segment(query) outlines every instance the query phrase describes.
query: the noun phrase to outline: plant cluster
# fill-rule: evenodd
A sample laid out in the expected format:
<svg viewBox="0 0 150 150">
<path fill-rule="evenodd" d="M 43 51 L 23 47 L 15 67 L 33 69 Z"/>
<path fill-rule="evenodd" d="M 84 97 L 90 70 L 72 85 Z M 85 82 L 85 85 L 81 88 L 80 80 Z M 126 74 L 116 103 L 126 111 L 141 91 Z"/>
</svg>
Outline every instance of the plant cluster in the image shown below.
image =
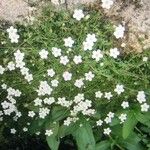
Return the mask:
<svg viewBox="0 0 150 150">
<path fill-rule="evenodd" d="M 58 149 L 61 138 L 71 134 L 75 140 L 79 150 L 104 150 L 117 149 L 141 150 L 147 148 L 150 141 L 142 142 L 143 135 L 149 136 L 150 118 L 149 107 L 150 86 L 149 82 L 150 64 L 148 60 L 149 52 L 141 54 L 132 54 L 126 55 L 123 50 L 126 47 L 121 47 L 118 43 L 122 42 L 125 35 L 125 29 L 124 25 L 120 24 L 114 28 L 112 24 L 97 10 L 87 8 L 77 9 L 72 13 L 63 11 L 57 12 L 50 8 L 46 8 L 41 16 L 33 25 L 25 26 L 17 25 L 6 28 L 5 26 L 1 32 L 0 73 L 1 83 L 0 94 L 1 98 L 0 113 L 0 118 L 3 128 L 7 128 L 11 134 L 22 136 L 30 134 L 34 134 L 45 137 L 51 149 L 56 150 Z M 142 127 L 145 128 L 144 135 L 140 129 Z"/>
</svg>

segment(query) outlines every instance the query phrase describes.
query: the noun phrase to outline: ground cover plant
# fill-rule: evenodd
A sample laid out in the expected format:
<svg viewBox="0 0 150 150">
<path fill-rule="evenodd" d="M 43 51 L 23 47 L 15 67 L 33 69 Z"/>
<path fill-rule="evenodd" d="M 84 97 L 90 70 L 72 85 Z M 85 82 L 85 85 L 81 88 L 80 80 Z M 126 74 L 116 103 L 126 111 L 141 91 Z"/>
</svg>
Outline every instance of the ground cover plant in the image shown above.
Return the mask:
<svg viewBox="0 0 150 150">
<path fill-rule="evenodd" d="M 121 23 L 115 26 L 105 17 L 103 13 L 93 7 L 85 7 L 76 9 L 72 12 L 63 10 L 59 12 L 50 7 L 46 7 L 40 17 L 31 25 L 24 26 L 19 24 L 12 25 L 1 25 L 0 76 L 1 87 L 0 90 L 1 103 L 0 108 L 0 115 L 2 136 L 6 139 L 6 133 L 12 137 L 25 137 L 29 135 L 35 135 L 46 140 L 51 150 L 58 150 L 60 142 L 65 136 L 74 139 L 79 150 L 115 150 L 119 149 L 124 150 L 147 150 L 150 146 L 150 114 L 149 109 L 150 85 L 149 81 L 150 63 L 148 59 L 150 55 L 149 49 L 141 54 L 126 54 L 123 39 L 127 28 Z M 109 9 L 112 3 L 107 4 L 103 3 L 103 8 Z"/>
</svg>

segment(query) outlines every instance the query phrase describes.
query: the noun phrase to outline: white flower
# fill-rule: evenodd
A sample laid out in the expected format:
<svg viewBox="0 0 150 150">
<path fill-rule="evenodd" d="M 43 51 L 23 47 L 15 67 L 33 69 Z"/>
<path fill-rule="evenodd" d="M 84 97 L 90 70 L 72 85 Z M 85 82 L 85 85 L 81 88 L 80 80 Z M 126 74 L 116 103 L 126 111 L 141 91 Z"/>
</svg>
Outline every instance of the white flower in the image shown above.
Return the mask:
<svg viewBox="0 0 150 150">
<path fill-rule="evenodd" d="M 8 63 L 7 67 L 10 71 L 15 70 L 15 65 L 12 61 Z"/>
<path fill-rule="evenodd" d="M 84 15 L 82 10 L 81 9 L 77 9 L 75 10 L 74 11 L 73 18 L 74 18 L 78 21 L 80 21 L 83 17 L 84 19 Z"/>
<path fill-rule="evenodd" d="M 33 118 L 35 115 L 34 111 L 29 111 L 28 114 L 28 116 Z"/>
<path fill-rule="evenodd" d="M 95 97 L 97 98 L 101 98 L 103 94 L 101 91 L 97 91 L 96 93 L 95 91 Z"/>
<path fill-rule="evenodd" d="M 111 92 L 105 92 L 105 96 L 104 97 L 108 99 L 109 101 L 113 95 L 112 96 Z"/>
<path fill-rule="evenodd" d="M 17 34 L 11 34 L 13 35 L 9 36 L 11 41 L 11 43 L 18 43 L 18 40 L 20 36 Z"/>
<path fill-rule="evenodd" d="M 107 117 L 103 120 L 107 123 L 105 124 L 111 123 L 112 119 L 113 118 Z"/>
<path fill-rule="evenodd" d="M 48 76 L 53 77 L 55 75 L 55 71 L 52 69 L 48 69 L 47 72 Z"/>
<path fill-rule="evenodd" d="M 144 92 L 145 91 L 138 91 L 137 97 L 137 101 L 141 104 L 141 103 L 146 102 L 146 96 Z"/>
<path fill-rule="evenodd" d="M 114 2 L 112 1 L 114 0 L 102 0 L 102 7 L 106 9 L 110 9 Z"/>
<path fill-rule="evenodd" d="M 92 50 L 94 44 L 95 43 L 91 42 L 84 41 L 83 44 L 84 51 L 88 50 Z"/>
<path fill-rule="evenodd" d="M 117 39 L 122 38 L 123 38 L 125 29 L 126 28 L 121 25 L 117 26 L 119 27 L 116 27 L 114 34 L 114 35 Z"/>
<path fill-rule="evenodd" d="M 119 95 L 124 92 L 124 86 L 122 85 L 117 84 L 115 89 L 113 90 Z"/>
<path fill-rule="evenodd" d="M 117 48 L 112 48 L 114 49 L 110 49 L 110 56 L 114 58 L 118 58 L 117 57 L 120 53 Z"/>
<path fill-rule="evenodd" d="M 85 79 L 89 81 L 93 81 L 91 80 L 93 79 L 95 75 L 90 71 L 87 73 L 85 73 Z"/>
<path fill-rule="evenodd" d="M 105 135 L 109 135 L 111 132 L 110 128 L 106 128 L 105 130 L 104 128 L 104 133 Z"/>
<path fill-rule="evenodd" d="M 52 88 L 53 87 L 57 87 L 59 83 L 58 80 L 55 79 L 51 81 Z"/>
<path fill-rule="evenodd" d="M 7 29 L 7 32 L 10 34 L 16 34 L 17 33 L 17 29 L 15 29 L 12 25 L 11 27 Z"/>
<path fill-rule="evenodd" d="M 49 97 L 51 98 L 46 98 L 43 100 L 45 104 L 46 104 L 50 105 L 54 103 L 55 101 L 54 97 Z"/>
<path fill-rule="evenodd" d="M 65 81 L 67 81 L 71 80 L 72 76 L 72 74 L 67 71 L 63 73 L 63 77 Z"/>
<path fill-rule="evenodd" d="M 40 118 L 44 119 L 49 113 L 51 111 L 47 108 L 39 108 L 39 118 Z"/>
<path fill-rule="evenodd" d="M 148 57 L 143 57 L 143 61 L 146 62 L 148 61 Z"/>
<path fill-rule="evenodd" d="M 22 75 L 26 75 L 29 74 L 29 69 L 25 67 L 24 67 L 20 69 L 20 71 Z"/>
<path fill-rule="evenodd" d="M 53 132 L 50 128 L 49 130 L 46 130 L 45 135 L 50 136 L 54 133 Z"/>
<path fill-rule="evenodd" d="M 0 74 L 3 74 L 5 70 L 0 64 Z"/>
<path fill-rule="evenodd" d="M 82 62 L 82 57 L 80 55 L 76 56 L 78 55 L 74 56 L 74 59 L 73 60 L 75 64 L 78 64 Z"/>
<path fill-rule="evenodd" d="M 147 112 L 150 107 L 147 103 L 145 103 L 141 105 L 141 111 L 143 112 Z"/>
<path fill-rule="evenodd" d="M 33 75 L 31 74 L 26 74 L 25 77 L 25 79 L 29 82 L 33 80 Z"/>
<path fill-rule="evenodd" d="M 41 81 L 40 84 L 38 91 L 37 89 L 38 96 L 43 96 L 47 94 L 47 95 L 51 95 L 51 93 L 53 89 L 48 85 L 47 81 Z"/>
<path fill-rule="evenodd" d="M 66 65 L 69 61 L 68 57 L 66 56 L 61 56 L 60 59 L 60 63 L 64 65 Z"/>
<path fill-rule="evenodd" d="M 89 42 L 95 43 L 97 40 L 96 35 L 94 34 L 88 34 L 86 38 L 86 41 Z"/>
<path fill-rule="evenodd" d="M 1 85 L 2 89 L 7 89 L 7 85 L 4 83 Z"/>
<path fill-rule="evenodd" d="M 103 55 L 101 51 L 101 50 L 96 50 L 92 52 L 92 58 L 96 60 L 98 62 L 102 57 L 103 59 Z"/>
<path fill-rule="evenodd" d="M 43 59 L 47 59 L 48 57 L 48 51 L 47 51 L 44 49 L 42 49 L 39 53 L 39 54 L 42 60 Z"/>
<path fill-rule="evenodd" d="M 110 118 L 114 118 L 114 113 L 110 112 L 106 115 Z"/>
<path fill-rule="evenodd" d="M 119 117 L 119 118 L 121 121 L 122 124 L 127 118 L 127 114 L 121 114 Z"/>
<path fill-rule="evenodd" d="M 10 128 L 10 133 L 13 134 L 17 133 L 16 132 L 16 129 L 12 128 L 11 130 Z"/>
<path fill-rule="evenodd" d="M 25 132 L 29 131 L 28 130 L 28 128 L 24 127 L 23 130 Z"/>
<path fill-rule="evenodd" d="M 66 47 L 70 47 L 71 48 L 73 46 L 74 42 L 71 37 L 66 38 L 64 39 L 65 45 Z"/>
<path fill-rule="evenodd" d="M 59 0 L 51 0 L 51 2 L 55 5 L 59 5 Z"/>
<path fill-rule="evenodd" d="M 38 98 L 37 97 L 34 101 L 34 106 L 41 106 L 42 104 L 42 100 Z"/>
<path fill-rule="evenodd" d="M 123 101 L 121 105 L 123 108 L 124 109 L 125 109 L 129 107 L 129 103 L 124 101 Z"/>
<path fill-rule="evenodd" d="M 101 120 L 96 121 L 97 126 L 101 126 L 103 123 L 104 122 L 100 119 Z"/>
<path fill-rule="evenodd" d="M 18 62 L 22 62 L 24 58 L 24 53 L 23 53 L 19 50 L 17 50 L 14 54 L 15 57 L 15 61 Z"/>
<path fill-rule="evenodd" d="M 55 47 L 52 48 L 52 55 L 53 53 L 54 57 L 58 57 L 61 56 L 61 49 L 59 49 Z"/>
<path fill-rule="evenodd" d="M 84 79 L 77 79 L 74 84 L 76 87 L 80 88 L 84 85 L 83 80 Z"/>
<path fill-rule="evenodd" d="M 79 92 L 79 94 L 75 96 L 73 101 L 76 103 L 78 103 L 83 100 L 84 100 L 84 94 L 80 94 Z"/>
</svg>

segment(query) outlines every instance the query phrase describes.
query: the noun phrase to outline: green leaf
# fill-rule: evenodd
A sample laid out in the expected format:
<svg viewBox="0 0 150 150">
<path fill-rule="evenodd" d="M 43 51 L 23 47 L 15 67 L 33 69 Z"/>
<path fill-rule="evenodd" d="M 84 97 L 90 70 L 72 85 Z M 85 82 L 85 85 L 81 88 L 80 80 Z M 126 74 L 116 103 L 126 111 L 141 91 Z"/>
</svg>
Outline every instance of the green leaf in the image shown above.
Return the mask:
<svg viewBox="0 0 150 150">
<path fill-rule="evenodd" d="M 104 140 L 106 141 L 102 141 L 96 144 L 96 150 L 110 150 L 110 145 L 111 145 L 110 141 Z"/>
<path fill-rule="evenodd" d="M 46 139 L 48 144 L 51 149 L 52 150 L 58 150 L 60 141 L 55 137 L 57 136 L 50 135 L 52 136 L 47 136 Z"/>
<path fill-rule="evenodd" d="M 90 126 L 89 122 L 86 121 L 82 123 L 83 126 L 78 128 L 76 131 L 76 132 L 73 133 L 73 135 L 75 138 L 78 146 L 78 150 L 95 150 L 95 141 L 91 126 Z"/>
<path fill-rule="evenodd" d="M 124 122 L 123 127 L 122 135 L 125 140 L 132 132 L 134 128 L 137 123 L 137 120 L 136 119 L 133 111 L 130 111 L 127 115 L 127 120 Z"/>
<path fill-rule="evenodd" d="M 143 149 L 140 143 L 141 140 L 136 133 L 132 132 L 132 134 L 130 134 L 130 136 L 125 140 L 123 140 L 122 145 L 123 143 L 124 147 L 128 149 L 129 150 L 143 150 Z"/>
<path fill-rule="evenodd" d="M 146 114 L 136 113 L 135 115 L 137 120 L 141 123 L 149 127 L 150 127 L 150 115 L 145 113 Z"/>
<path fill-rule="evenodd" d="M 46 129 L 51 129 L 53 131 L 53 135 L 49 136 L 46 137 L 47 142 L 49 146 L 51 149 L 52 150 L 58 150 L 60 141 L 59 141 L 58 137 L 59 123 L 49 123 L 51 122 L 48 123 L 47 121 L 46 125 Z"/>
<path fill-rule="evenodd" d="M 67 109 L 60 106 L 55 106 L 57 107 L 53 107 L 51 115 L 52 115 L 52 120 L 54 121 L 58 121 L 63 119 L 69 115 L 69 110 L 67 110 Z"/>
</svg>

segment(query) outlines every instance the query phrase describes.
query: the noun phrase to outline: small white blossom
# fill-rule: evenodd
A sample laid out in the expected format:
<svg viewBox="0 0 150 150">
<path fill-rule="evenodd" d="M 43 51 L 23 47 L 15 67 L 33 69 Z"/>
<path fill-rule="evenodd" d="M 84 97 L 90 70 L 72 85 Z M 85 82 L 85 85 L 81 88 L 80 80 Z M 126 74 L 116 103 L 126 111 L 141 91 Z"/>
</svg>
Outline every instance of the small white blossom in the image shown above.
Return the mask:
<svg viewBox="0 0 150 150">
<path fill-rule="evenodd" d="M 51 86 L 53 87 L 57 87 L 59 83 L 58 80 L 55 79 L 51 81 Z"/>
<path fill-rule="evenodd" d="M 79 64 L 82 63 L 82 58 L 79 54 L 79 56 L 74 56 L 73 60 L 75 64 Z"/>
<path fill-rule="evenodd" d="M 94 34 L 88 34 L 86 38 L 86 41 L 89 42 L 95 43 L 97 40 L 96 35 Z"/>
<path fill-rule="evenodd" d="M 114 34 L 114 35 L 117 39 L 122 38 L 123 38 L 125 29 L 126 28 L 121 25 L 117 26 L 119 27 L 116 27 Z"/>
<path fill-rule="evenodd" d="M 53 132 L 50 128 L 49 130 L 46 130 L 45 135 L 50 136 L 54 133 Z"/>
<path fill-rule="evenodd" d="M 97 126 L 102 126 L 103 122 L 101 119 L 97 121 L 96 122 Z"/>
<path fill-rule="evenodd" d="M 29 111 L 28 114 L 28 116 L 33 118 L 35 115 L 34 111 Z"/>
<path fill-rule="evenodd" d="M 148 57 L 143 57 L 143 61 L 146 62 L 148 61 Z"/>
<path fill-rule="evenodd" d="M 113 118 L 107 117 L 103 120 L 107 123 L 105 124 L 111 123 L 112 119 Z"/>
<path fill-rule="evenodd" d="M 117 84 L 115 89 L 113 90 L 119 95 L 124 92 L 124 86 L 122 85 Z"/>
<path fill-rule="evenodd" d="M 123 101 L 121 105 L 123 108 L 124 109 L 125 109 L 129 107 L 129 103 L 125 101 Z"/>
<path fill-rule="evenodd" d="M 141 111 L 143 112 L 147 112 L 149 110 L 150 106 L 146 103 L 145 103 L 141 105 Z"/>
<path fill-rule="evenodd" d="M 7 85 L 4 83 L 1 85 L 2 89 L 7 89 Z"/>
<path fill-rule="evenodd" d="M 23 130 L 25 132 L 29 131 L 28 130 L 28 128 L 24 127 Z"/>
<path fill-rule="evenodd" d="M 15 65 L 12 61 L 10 62 L 9 62 L 7 66 L 8 70 L 13 71 L 11 70 L 15 70 Z"/>
<path fill-rule="evenodd" d="M 24 58 L 24 53 L 23 53 L 18 49 L 14 54 L 16 62 L 22 62 Z"/>
<path fill-rule="evenodd" d="M 54 57 L 58 57 L 61 56 L 61 49 L 59 49 L 55 47 L 52 48 L 52 55 L 53 53 Z"/>
<path fill-rule="evenodd" d="M 119 54 L 120 56 L 120 53 L 118 49 L 116 48 L 112 48 L 114 49 L 110 49 L 110 56 L 116 59 L 118 56 Z"/>
<path fill-rule="evenodd" d="M 74 18 L 78 21 L 80 21 L 83 17 L 84 19 L 84 14 L 82 10 L 81 9 L 77 9 L 75 10 L 74 11 L 73 18 Z"/>
<path fill-rule="evenodd" d="M 103 55 L 101 51 L 101 50 L 96 50 L 92 52 L 92 58 L 96 60 L 98 62 L 102 57 L 103 59 Z"/>
<path fill-rule="evenodd" d="M 39 54 L 42 60 L 43 59 L 47 59 L 48 57 L 48 51 L 44 49 L 42 49 L 39 53 Z"/>
<path fill-rule="evenodd" d="M 114 118 L 114 113 L 110 112 L 106 115 L 110 118 Z"/>
<path fill-rule="evenodd" d="M 34 106 L 41 106 L 42 104 L 42 100 L 38 98 L 37 97 L 34 101 Z"/>
<path fill-rule="evenodd" d="M 74 84 L 76 87 L 80 88 L 84 85 L 83 80 L 84 79 L 77 79 Z"/>
<path fill-rule="evenodd" d="M 127 114 L 121 114 L 119 117 L 119 118 L 121 121 L 122 124 L 127 118 Z"/>
<path fill-rule="evenodd" d="M 67 71 L 63 73 L 63 77 L 65 81 L 67 81 L 71 80 L 72 76 L 72 74 Z"/>
<path fill-rule="evenodd" d="M 52 69 L 48 69 L 47 72 L 48 76 L 53 77 L 55 75 L 55 71 Z"/>
<path fill-rule="evenodd" d="M 104 128 L 104 133 L 105 135 L 109 135 L 111 132 L 110 128 L 106 128 L 105 130 Z"/>
<path fill-rule="evenodd" d="M 11 130 L 10 128 L 10 133 L 13 134 L 17 133 L 16 132 L 16 129 L 12 128 Z"/>
<path fill-rule="evenodd" d="M 74 42 L 71 37 L 66 38 L 64 39 L 65 45 L 66 47 L 70 47 L 71 48 L 73 46 Z"/>
<path fill-rule="evenodd" d="M 105 92 L 105 93 L 104 97 L 108 99 L 109 101 L 113 95 L 112 96 L 111 92 Z"/>
<path fill-rule="evenodd" d="M 51 98 L 46 98 L 42 101 L 44 101 L 44 104 L 46 104 L 50 105 L 54 103 L 55 101 L 54 97 L 49 97 Z"/>
<path fill-rule="evenodd" d="M 97 98 L 101 98 L 103 94 L 101 91 L 97 91 L 96 93 L 95 91 L 95 97 Z"/>
<path fill-rule="evenodd" d="M 61 56 L 60 59 L 60 63 L 64 65 L 66 65 L 69 61 L 68 57 L 66 56 Z"/>
<path fill-rule="evenodd" d="M 138 91 L 137 97 L 137 101 L 141 104 L 141 103 L 146 102 L 146 96 L 144 92 L 145 91 Z"/>
<path fill-rule="evenodd" d="M 94 43 L 92 42 L 84 41 L 83 43 L 83 47 L 84 51 L 91 50 L 92 50 L 92 49 L 94 45 Z"/>
<path fill-rule="evenodd" d="M 93 79 L 95 75 L 90 71 L 87 73 L 85 73 L 85 79 L 89 81 L 93 81 L 91 80 Z"/>
<path fill-rule="evenodd" d="M 3 68 L 0 64 L 0 74 L 3 74 L 5 70 L 5 68 Z"/>
</svg>

